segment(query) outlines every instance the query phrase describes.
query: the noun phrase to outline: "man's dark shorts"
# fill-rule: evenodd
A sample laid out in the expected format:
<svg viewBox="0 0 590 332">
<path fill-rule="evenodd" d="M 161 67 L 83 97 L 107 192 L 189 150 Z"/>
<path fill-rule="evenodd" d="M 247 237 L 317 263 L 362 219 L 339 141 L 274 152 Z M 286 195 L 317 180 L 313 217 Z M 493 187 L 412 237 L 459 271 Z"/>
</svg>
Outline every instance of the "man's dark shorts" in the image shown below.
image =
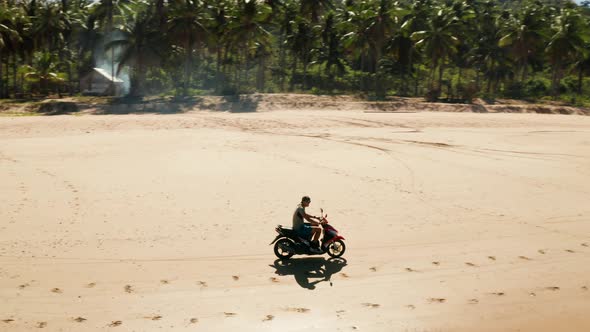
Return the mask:
<svg viewBox="0 0 590 332">
<path fill-rule="evenodd" d="M 309 239 L 311 238 L 312 228 L 310 225 L 306 224 L 304 224 L 302 228 L 297 232 L 300 237 L 304 239 Z"/>
</svg>

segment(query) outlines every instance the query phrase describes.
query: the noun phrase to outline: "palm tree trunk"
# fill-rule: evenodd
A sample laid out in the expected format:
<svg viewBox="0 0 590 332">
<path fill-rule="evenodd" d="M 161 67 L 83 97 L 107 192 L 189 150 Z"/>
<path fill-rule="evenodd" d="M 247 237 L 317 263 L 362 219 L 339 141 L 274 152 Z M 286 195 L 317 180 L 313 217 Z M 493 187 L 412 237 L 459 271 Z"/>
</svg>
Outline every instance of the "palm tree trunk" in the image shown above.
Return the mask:
<svg viewBox="0 0 590 332">
<path fill-rule="evenodd" d="M 6 59 L 5 72 L 5 79 L 6 83 L 5 88 L 5 95 L 8 99 L 10 95 L 10 85 L 9 87 L 10 79 L 10 54 L 8 54 Z"/>
<path fill-rule="evenodd" d="M 264 57 L 261 56 L 259 59 L 257 77 L 257 81 L 256 85 L 258 93 L 259 92 L 264 92 L 264 84 L 265 86 L 264 77 L 264 66 L 265 64 Z"/>
<path fill-rule="evenodd" d="M 365 66 L 366 60 L 366 58 L 364 53 L 365 52 L 361 53 L 361 57 L 360 62 L 361 60 L 360 69 L 361 76 L 360 79 L 360 90 L 362 91 L 366 91 L 365 73 L 365 69 L 366 65 Z"/>
<path fill-rule="evenodd" d="M 137 92 L 139 96 L 143 96 L 145 92 L 144 90 L 145 76 L 146 72 L 143 60 L 139 60 L 139 65 L 138 67 L 139 71 L 137 85 Z"/>
<path fill-rule="evenodd" d="M 420 76 L 418 71 L 416 74 L 414 89 L 414 97 L 416 97 L 420 94 L 418 93 L 419 88 Z"/>
<path fill-rule="evenodd" d="M 307 90 L 308 88 L 308 80 L 307 76 L 308 68 L 308 63 L 307 58 L 304 62 L 304 69 L 303 86 L 304 90 Z"/>
<path fill-rule="evenodd" d="M 442 94 L 442 83 L 443 79 L 444 65 L 444 60 L 442 60 L 441 62 L 440 60 L 439 71 L 439 77 L 438 88 L 441 92 Z"/>
<path fill-rule="evenodd" d="M 16 54 L 15 53 L 13 64 L 13 81 L 14 91 L 15 97 L 16 97 L 19 91 L 18 92 L 17 76 L 18 78 L 17 70 L 17 66 L 18 58 Z"/>
<path fill-rule="evenodd" d="M 284 70 L 286 63 L 286 55 L 284 43 L 284 36 L 282 33 L 280 37 L 279 52 L 279 66 L 281 71 L 280 72 L 280 88 L 281 92 L 285 92 L 285 87 L 286 71 L 284 71 Z"/>
<path fill-rule="evenodd" d="M 2 74 L 3 74 L 2 69 L 3 71 L 2 64 L 2 59 L 3 55 L 2 48 L 0 48 L 0 98 L 5 98 L 4 93 L 4 86 L 5 82 L 4 82 Z"/>
<path fill-rule="evenodd" d="M 222 51 L 220 46 L 217 46 L 216 53 L 216 80 L 215 84 L 217 93 L 221 92 L 221 59 Z"/>
<path fill-rule="evenodd" d="M 249 74 L 250 58 L 248 50 L 249 50 L 249 44 L 247 48 L 246 46 L 244 49 L 245 57 L 245 83 L 247 87 L 249 84 Z"/>
<path fill-rule="evenodd" d="M 493 59 L 492 59 L 489 70 L 490 74 L 488 78 L 487 86 L 486 89 L 486 93 L 488 93 L 488 95 L 491 91 L 491 84 L 493 77 L 494 70 L 494 66 L 495 64 Z"/>
<path fill-rule="evenodd" d="M 297 56 L 293 55 L 293 60 L 292 69 L 292 74 L 290 84 L 290 91 L 292 92 L 294 89 L 296 72 L 297 64 Z"/>
<path fill-rule="evenodd" d="M 578 73 L 577 94 L 578 93 L 580 96 L 582 93 L 583 73 L 583 69 L 584 69 L 582 64 L 580 64 L 580 67 Z"/>
<path fill-rule="evenodd" d="M 231 80 L 231 78 L 228 74 L 227 71 L 227 67 L 226 63 L 228 63 L 230 48 L 230 44 L 226 43 L 224 47 L 223 54 L 223 61 L 221 65 L 221 70 L 223 77 L 223 83 L 221 88 L 222 90 L 227 86 L 227 82 Z"/>
<path fill-rule="evenodd" d="M 66 64 L 67 80 L 67 91 L 71 97 L 72 94 L 73 96 L 72 81 L 72 74 L 71 63 L 69 58 L 69 53 L 68 51 L 68 55 L 65 60 L 66 60 Z"/>
<path fill-rule="evenodd" d="M 557 75 L 558 69 L 558 63 L 555 63 L 552 67 L 552 86 L 551 91 L 552 95 L 554 98 L 557 97 L 557 91 L 558 89 L 557 84 L 558 78 L 557 80 L 558 73 Z"/>
<path fill-rule="evenodd" d="M 184 75 L 183 94 L 185 97 L 188 93 L 188 91 L 190 83 L 190 71 L 192 59 L 192 48 L 191 37 L 188 37 L 185 44 L 186 50 L 185 58 Z"/>
</svg>

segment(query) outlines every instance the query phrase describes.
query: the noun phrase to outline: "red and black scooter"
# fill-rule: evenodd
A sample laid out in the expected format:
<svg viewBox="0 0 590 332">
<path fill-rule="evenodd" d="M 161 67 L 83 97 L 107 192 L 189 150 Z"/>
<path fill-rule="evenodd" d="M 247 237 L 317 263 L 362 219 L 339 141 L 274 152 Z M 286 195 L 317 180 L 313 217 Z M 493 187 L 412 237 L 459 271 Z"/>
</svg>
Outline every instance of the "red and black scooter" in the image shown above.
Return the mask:
<svg viewBox="0 0 590 332">
<path fill-rule="evenodd" d="M 321 251 L 312 251 L 310 244 L 309 239 L 304 239 L 298 236 L 295 231 L 289 228 L 285 228 L 281 225 L 279 225 L 274 229 L 278 234 L 274 240 L 270 244 L 270 245 L 274 244 L 274 254 L 280 259 L 290 259 L 294 254 L 317 255 L 321 255 L 325 253 L 334 258 L 341 257 L 344 253 L 346 248 L 343 241 L 344 237 L 340 236 L 335 228 L 328 224 L 327 215 L 323 215 L 323 209 L 321 209 L 321 215 L 320 222 L 323 228 L 323 238 L 320 247 Z"/>
</svg>

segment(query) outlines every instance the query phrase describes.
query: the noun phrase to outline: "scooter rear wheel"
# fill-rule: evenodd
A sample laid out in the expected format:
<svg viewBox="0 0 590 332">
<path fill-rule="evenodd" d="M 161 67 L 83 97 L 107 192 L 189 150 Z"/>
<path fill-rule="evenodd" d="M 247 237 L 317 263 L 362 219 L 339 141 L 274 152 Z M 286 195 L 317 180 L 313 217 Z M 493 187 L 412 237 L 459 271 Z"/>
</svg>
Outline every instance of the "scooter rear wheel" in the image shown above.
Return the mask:
<svg viewBox="0 0 590 332">
<path fill-rule="evenodd" d="M 274 252 L 276 256 L 280 259 L 288 259 L 292 257 L 295 253 L 295 251 L 293 247 L 293 242 L 285 238 L 283 238 L 276 242 L 274 248 Z"/>
<path fill-rule="evenodd" d="M 341 240 L 337 240 L 332 243 L 329 244 L 327 248 L 327 252 L 330 257 L 335 258 L 341 257 L 344 253 L 346 249 L 346 247 L 343 241 Z"/>
</svg>

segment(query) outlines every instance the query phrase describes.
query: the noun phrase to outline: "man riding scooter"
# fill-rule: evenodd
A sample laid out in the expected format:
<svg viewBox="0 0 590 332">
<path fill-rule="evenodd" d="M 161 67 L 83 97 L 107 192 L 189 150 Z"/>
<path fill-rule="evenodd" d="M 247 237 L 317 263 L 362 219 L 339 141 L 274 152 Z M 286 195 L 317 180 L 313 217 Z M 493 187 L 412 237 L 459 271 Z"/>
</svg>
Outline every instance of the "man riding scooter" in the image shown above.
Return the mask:
<svg viewBox="0 0 590 332">
<path fill-rule="evenodd" d="M 321 250 L 319 246 L 319 239 L 323 229 L 320 227 L 321 219 L 315 216 L 308 215 L 305 211 L 305 208 L 309 206 L 311 202 L 310 196 L 303 196 L 301 202 L 297 207 L 293 215 L 293 230 L 303 239 L 308 242 L 311 237 L 312 239 L 310 248 L 312 252 L 321 253 Z M 305 224 L 304 220 L 310 222 Z"/>
</svg>

